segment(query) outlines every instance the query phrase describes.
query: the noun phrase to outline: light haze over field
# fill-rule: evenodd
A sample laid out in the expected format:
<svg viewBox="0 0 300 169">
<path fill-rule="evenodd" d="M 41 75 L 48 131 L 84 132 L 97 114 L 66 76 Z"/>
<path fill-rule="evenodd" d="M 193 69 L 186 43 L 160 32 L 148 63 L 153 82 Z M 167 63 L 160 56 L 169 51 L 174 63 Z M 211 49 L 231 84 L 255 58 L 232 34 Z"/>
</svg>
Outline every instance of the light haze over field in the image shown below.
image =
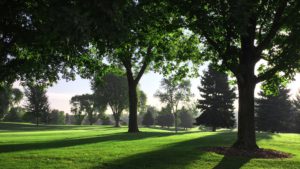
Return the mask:
<svg viewBox="0 0 300 169">
<path fill-rule="evenodd" d="M 62 110 L 66 113 L 70 113 L 70 106 L 69 102 L 72 96 L 77 95 L 88 93 L 92 93 L 90 85 L 90 79 L 83 79 L 77 76 L 75 81 L 70 81 L 66 82 L 66 80 L 62 79 L 58 81 L 58 83 L 53 85 L 53 86 L 48 88 L 47 93 L 51 109 L 57 109 Z M 159 99 L 154 97 L 154 93 L 158 90 L 160 86 L 160 82 L 163 76 L 157 73 L 149 72 L 143 76 L 139 84 L 141 88 L 147 95 L 147 104 L 160 108 L 163 105 L 159 101 Z M 291 82 L 288 86 L 289 89 L 291 89 L 291 95 L 294 96 L 298 91 L 300 87 L 300 74 L 295 75 L 295 81 Z M 191 89 L 194 96 L 193 101 L 200 97 L 199 92 L 197 88 L 200 84 L 200 78 L 192 78 L 191 81 L 192 86 Z M 16 83 L 14 87 L 19 87 Z M 258 85 L 256 89 L 260 89 Z M 200 69 L 200 75 L 201 71 L 204 69 Z"/>
</svg>

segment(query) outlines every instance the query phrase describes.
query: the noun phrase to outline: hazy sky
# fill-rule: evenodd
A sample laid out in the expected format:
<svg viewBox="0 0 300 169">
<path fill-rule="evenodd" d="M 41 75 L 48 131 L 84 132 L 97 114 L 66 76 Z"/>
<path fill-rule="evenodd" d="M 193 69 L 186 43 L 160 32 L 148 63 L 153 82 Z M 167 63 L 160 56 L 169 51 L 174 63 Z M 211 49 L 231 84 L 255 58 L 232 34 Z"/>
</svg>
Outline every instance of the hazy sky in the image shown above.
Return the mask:
<svg viewBox="0 0 300 169">
<path fill-rule="evenodd" d="M 49 98 L 50 105 L 52 109 L 57 109 L 65 111 L 66 113 L 70 113 L 70 106 L 69 102 L 71 97 L 75 95 L 87 93 L 91 93 L 90 84 L 90 80 L 82 79 L 78 76 L 75 81 L 71 81 L 67 82 L 65 80 L 61 80 L 56 84 L 49 88 L 47 94 Z M 160 83 L 162 76 L 156 73 L 150 72 L 143 76 L 140 82 L 140 86 L 143 91 L 147 94 L 148 100 L 148 104 L 158 107 L 161 107 L 161 105 L 158 98 L 156 98 L 152 95 L 159 89 Z M 296 78 L 297 79 L 287 86 L 291 89 L 291 95 L 295 95 L 300 87 L 300 74 L 297 74 Z M 199 99 L 199 93 L 197 87 L 200 83 L 200 78 L 191 79 L 192 88 L 192 92 L 195 95 L 194 100 Z M 17 86 L 19 85 L 14 85 Z"/>
</svg>

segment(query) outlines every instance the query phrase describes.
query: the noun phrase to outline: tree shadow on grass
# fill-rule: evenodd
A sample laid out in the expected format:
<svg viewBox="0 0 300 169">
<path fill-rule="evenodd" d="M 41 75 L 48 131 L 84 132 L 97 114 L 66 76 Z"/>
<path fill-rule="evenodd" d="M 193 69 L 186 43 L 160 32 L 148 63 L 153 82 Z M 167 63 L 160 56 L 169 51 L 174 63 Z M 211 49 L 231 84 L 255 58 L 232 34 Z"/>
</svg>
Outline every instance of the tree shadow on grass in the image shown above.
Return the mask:
<svg viewBox="0 0 300 169">
<path fill-rule="evenodd" d="M 240 168 L 244 165 L 251 160 L 251 158 L 241 157 L 230 157 L 224 156 L 215 167 L 212 163 L 214 160 L 218 161 L 217 156 L 213 157 L 210 155 L 204 156 L 204 154 L 208 152 L 202 150 L 201 147 L 224 146 L 231 146 L 235 138 L 237 133 L 223 132 L 217 132 L 213 135 L 203 136 L 198 138 L 177 143 L 167 145 L 159 149 L 148 152 L 140 153 L 129 156 L 104 163 L 99 164 L 92 169 L 120 169 L 118 168 L 127 169 L 148 169 L 152 168 L 154 169 L 158 168 L 169 169 L 181 169 L 185 168 L 189 165 L 198 165 L 194 167 L 196 168 L 203 167 L 208 168 L 210 167 L 204 166 L 209 164 L 211 168 L 218 169 L 236 169 Z M 271 138 L 266 136 L 264 139 Z M 198 161 L 197 163 L 194 162 Z M 200 162 L 198 160 L 202 161 Z"/>
<path fill-rule="evenodd" d="M 239 169 L 244 165 L 249 162 L 252 158 L 248 157 L 235 157 L 224 155 L 222 159 L 213 169 Z M 274 134 L 270 133 L 256 133 L 257 139 L 255 140 L 259 141 L 260 140 L 271 139 Z"/>
<path fill-rule="evenodd" d="M 39 150 L 55 148 L 59 148 L 75 146 L 82 145 L 91 144 L 109 141 L 130 141 L 143 139 L 148 138 L 161 137 L 174 135 L 173 133 L 167 132 L 147 132 L 133 133 L 117 132 L 119 133 L 110 134 L 106 134 L 94 137 L 76 138 L 72 138 L 68 139 L 51 141 L 45 142 L 38 142 L 19 144 L 8 144 L 0 145 L 0 153 L 4 153 L 21 151 L 32 150 Z M 186 133 L 179 133 L 182 134 L 188 134 Z"/>
<path fill-rule="evenodd" d="M 90 125 L 46 125 L 40 124 L 37 128 L 35 124 L 25 123 L 16 123 L 4 122 L 0 122 L 0 131 L 3 132 L 22 132 L 26 131 L 30 132 L 39 131 L 43 131 L 62 130 L 101 130 L 114 128 L 112 126 L 108 126 Z"/>
</svg>

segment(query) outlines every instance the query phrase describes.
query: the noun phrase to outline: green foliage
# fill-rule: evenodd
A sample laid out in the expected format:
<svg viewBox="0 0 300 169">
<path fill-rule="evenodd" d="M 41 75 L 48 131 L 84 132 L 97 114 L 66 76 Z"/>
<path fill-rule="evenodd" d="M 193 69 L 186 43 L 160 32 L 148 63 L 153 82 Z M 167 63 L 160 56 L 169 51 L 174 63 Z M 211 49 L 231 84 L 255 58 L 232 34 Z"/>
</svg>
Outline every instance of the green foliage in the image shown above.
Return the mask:
<svg viewBox="0 0 300 169">
<path fill-rule="evenodd" d="M 172 106 L 168 105 L 167 106 L 162 108 L 155 120 L 155 124 L 156 124 L 162 127 L 162 128 L 164 127 L 168 127 L 168 128 L 174 125 L 175 119 L 174 114 L 172 112 L 171 107 Z"/>
<path fill-rule="evenodd" d="M 193 128 L 194 118 L 190 111 L 184 107 L 182 109 L 178 110 L 179 117 L 180 121 L 179 126 L 184 128 L 185 129 L 189 128 Z"/>
<path fill-rule="evenodd" d="M 87 116 L 90 125 L 94 124 L 98 119 L 99 118 L 98 113 L 98 111 L 96 111 L 95 104 L 95 99 L 94 95 L 86 94 L 82 94 L 84 95 L 77 95 L 72 97 L 70 101 L 71 106 L 72 104 L 71 111 L 74 115 L 75 119 L 77 125 L 81 125 L 84 118 Z M 96 110 L 100 110 L 99 108 Z M 104 108 L 103 111 L 105 110 Z"/>
<path fill-rule="evenodd" d="M 26 87 L 25 88 L 25 94 L 27 98 L 27 102 L 25 107 L 27 111 L 28 112 L 32 114 L 36 119 L 36 122 L 38 126 L 39 121 L 43 122 L 44 123 L 49 123 L 49 116 L 50 112 L 48 100 L 46 93 L 46 89 L 44 85 L 42 84 L 38 84 L 28 83 Z"/>
<path fill-rule="evenodd" d="M 278 132 L 294 132 L 296 127 L 295 126 L 296 115 L 293 108 L 292 104 L 289 98 L 289 90 L 284 88 L 280 88 L 278 94 L 279 95 L 270 95 L 269 96 L 267 92 L 259 92 L 260 98 L 257 99 L 256 104 L 256 120 L 257 130 L 261 131 Z"/>
<path fill-rule="evenodd" d="M 123 110 L 127 109 L 129 105 L 128 96 L 128 87 L 126 77 L 119 75 L 111 73 L 109 73 L 103 77 L 102 81 L 94 81 L 92 85 L 92 86 L 97 107 L 101 106 L 106 108 L 107 104 L 111 109 L 116 123 L 114 125 L 119 126 L 120 119 L 121 113 L 122 115 Z"/>
<path fill-rule="evenodd" d="M 227 75 L 216 70 L 210 65 L 204 75 L 201 79 L 201 84 L 198 88 L 200 92 L 201 99 L 198 100 L 197 108 L 201 109 L 201 114 L 196 120 L 196 125 L 203 125 L 212 127 L 214 131 L 217 127 L 221 127 L 232 128 L 235 124 L 235 118 L 233 113 L 234 109 L 234 105 L 233 104 L 236 97 L 234 92 L 235 88 L 230 88 Z"/>
<path fill-rule="evenodd" d="M 154 125 L 154 117 L 151 111 L 152 110 L 147 110 L 146 114 L 143 116 L 143 120 L 142 123 L 143 125 L 148 127 Z"/>
<path fill-rule="evenodd" d="M 14 107 L 10 109 L 9 113 L 5 116 L 4 121 L 11 122 L 22 122 L 23 120 L 23 118 L 25 114 L 25 109 L 21 107 Z"/>
<path fill-rule="evenodd" d="M 21 101 L 23 97 L 23 93 L 18 89 L 14 88 L 12 88 L 12 85 L 7 83 L 4 83 L 0 85 L 0 122 L 5 117 L 10 110 L 9 109 L 20 102 Z"/>
<path fill-rule="evenodd" d="M 53 110 L 52 110 L 49 116 L 49 123 L 52 124 L 57 124 L 61 125 L 66 123 L 65 122 L 66 119 L 64 111 L 60 111 L 55 109 Z"/>
</svg>

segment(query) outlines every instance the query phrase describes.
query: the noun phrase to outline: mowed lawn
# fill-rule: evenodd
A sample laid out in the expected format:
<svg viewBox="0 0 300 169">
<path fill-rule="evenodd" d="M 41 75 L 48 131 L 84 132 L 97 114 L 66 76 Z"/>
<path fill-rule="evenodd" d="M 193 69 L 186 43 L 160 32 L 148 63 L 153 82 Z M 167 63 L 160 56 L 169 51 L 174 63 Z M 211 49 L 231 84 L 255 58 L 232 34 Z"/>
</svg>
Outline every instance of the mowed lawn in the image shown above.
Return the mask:
<svg viewBox="0 0 300 169">
<path fill-rule="evenodd" d="M 291 153 L 295 156 L 289 159 L 255 159 L 236 157 L 228 157 L 208 152 L 201 151 L 201 147 L 214 146 L 230 146 L 234 141 L 236 137 L 236 133 L 227 131 L 219 132 L 202 132 L 195 130 L 188 132 L 182 132 L 175 134 L 171 131 L 147 128 L 141 128 L 141 133 L 134 134 L 126 133 L 127 129 L 101 126 L 42 126 L 36 130 L 35 125 L 11 123 L 0 123 L 0 169 L 12 169 L 25 168 L 32 169 L 39 168 L 44 169 L 51 168 L 55 169 L 76 168 L 90 168 L 95 169 L 99 168 L 110 169 L 141 169 L 145 168 L 168 169 L 193 169 L 226 168 L 230 169 L 243 168 L 270 168 L 300 169 L 300 135 L 296 134 L 274 134 L 260 133 L 257 138 L 259 146 L 265 148 L 269 148 Z"/>
</svg>

